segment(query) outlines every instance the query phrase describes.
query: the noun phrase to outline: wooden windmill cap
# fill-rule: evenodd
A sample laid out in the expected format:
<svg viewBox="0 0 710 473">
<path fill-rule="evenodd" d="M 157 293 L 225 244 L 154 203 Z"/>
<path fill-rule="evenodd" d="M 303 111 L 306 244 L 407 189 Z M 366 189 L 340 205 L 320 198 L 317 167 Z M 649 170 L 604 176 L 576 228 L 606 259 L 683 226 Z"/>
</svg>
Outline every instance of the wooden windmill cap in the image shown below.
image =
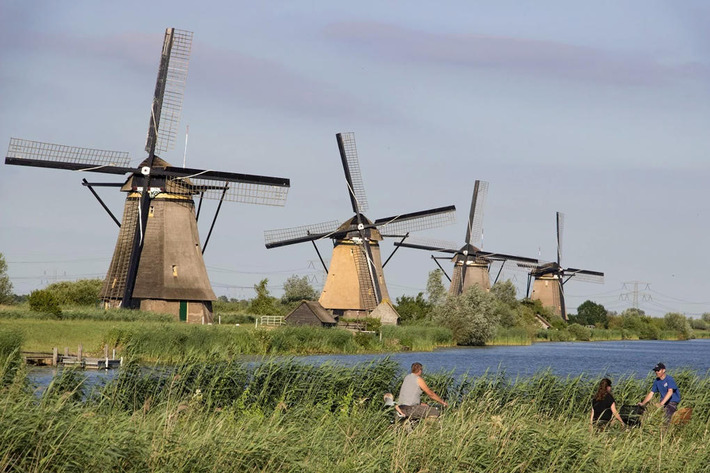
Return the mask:
<svg viewBox="0 0 710 473">
<path fill-rule="evenodd" d="M 195 186 L 189 178 L 179 179 L 171 179 L 164 181 L 162 177 L 159 181 L 156 181 L 156 187 L 165 187 L 165 192 L 173 194 L 197 194 L 198 192 L 194 190 Z M 136 174 L 131 174 L 121 188 L 121 191 L 126 192 L 130 192 L 134 190 L 134 187 L 140 187 L 133 184 Z M 172 167 L 170 163 L 157 156 L 155 156 L 153 160 L 153 169 L 164 169 L 170 167 Z M 149 158 L 147 158 L 138 165 L 138 169 L 142 169 L 148 165 Z"/>
</svg>

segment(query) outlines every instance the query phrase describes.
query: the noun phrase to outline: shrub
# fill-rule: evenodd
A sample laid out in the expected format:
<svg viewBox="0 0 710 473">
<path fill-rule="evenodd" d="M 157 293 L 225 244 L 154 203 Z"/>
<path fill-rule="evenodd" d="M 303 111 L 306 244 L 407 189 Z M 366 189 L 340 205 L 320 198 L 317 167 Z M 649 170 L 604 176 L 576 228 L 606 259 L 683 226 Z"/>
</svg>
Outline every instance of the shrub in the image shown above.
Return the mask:
<svg viewBox="0 0 710 473">
<path fill-rule="evenodd" d="M 696 330 L 708 330 L 708 325 L 704 320 L 700 319 L 692 319 L 690 322 L 691 327 Z"/>
<path fill-rule="evenodd" d="M 547 331 L 548 339 L 551 341 L 571 341 L 572 337 L 570 333 L 566 328 L 561 330 L 552 328 Z"/>
<path fill-rule="evenodd" d="M 58 299 L 52 292 L 45 290 L 36 290 L 31 293 L 28 300 L 31 311 L 53 314 L 56 318 L 61 318 L 62 314 Z"/>
<path fill-rule="evenodd" d="M 643 324 L 638 333 L 639 339 L 646 340 L 658 340 L 662 332 L 656 326 L 649 324 Z"/>
<path fill-rule="evenodd" d="M 472 286 L 459 296 L 449 296 L 442 305 L 436 307 L 434 311 L 434 320 L 441 325 L 450 329 L 457 344 L 462 345 L 483 345 L 487 341 L 493 338 L 498 321 L 499 314 L 496 310 L 496 303 L 493 297 L 478 286 Z"/>
<path fill-rule="evenodd" d="M 427 320 L 432 310 L 433 304 L 424 299 L 423 293 L 419 292 L 416 297 L 402 296 L 397 298 L 395 307 L 400 316 L 400 322 L 405 323 Z"/>
<path fill-rule="evenodd" d="M 677 333 L 678 338 L 683 339 L 687 339 L 691 338 L 692 330 L 690 324 L 687 319 L 683 314 L 677 313 L 669 313 L 664 316 L 664 327 Z"/>
<path fill-rule="evenodd" d="M 51 284 L 44 289 L 53 294 L 60 305 L 93 305 L 97 304 L 99 297 L 99 293 L 103 283 L 102 279 L 84 279 L 76 281 L 63 281 Z"/>
<path fill-rule="evenodd" d="M 582 341 L 589 341 L 591 338 L 591 330 L 578 324 L 574 323 L 569 325 L 567 329 L 571 335 L 577 340 Z"/>
</svg>

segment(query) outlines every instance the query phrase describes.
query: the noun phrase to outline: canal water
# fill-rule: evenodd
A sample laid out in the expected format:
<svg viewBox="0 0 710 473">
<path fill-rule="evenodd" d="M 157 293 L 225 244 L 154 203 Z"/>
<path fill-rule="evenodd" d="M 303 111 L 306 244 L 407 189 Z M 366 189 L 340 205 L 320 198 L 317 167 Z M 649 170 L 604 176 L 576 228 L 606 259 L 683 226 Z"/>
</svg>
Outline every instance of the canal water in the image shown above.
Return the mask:
<svg viewBox="0 0 710 473">
<path fill-rule="evenodd" d="M 621 376 L 643 379 L 647 377 L 655 363 L 663 362 L 671 372 L 685 368 L 692 370 L 703 376 L 710 375 L 710 339 L 683 341 L 614 341 L 592 342 L 559 342 L 539 343 L 528 346 L 498 346 L 467 348 L 450 348 L 427 352 L 408 352 L 388 354 L 356 355 L 318 355 L 295 357 L 298 362 L 320 365 L 326 363 L 350 366 L 361 363 L 367 363 L 387 357 L 398 362 L 403 371 L 408 371 L 413 361 L 422 363 L 426 372 L 452 372 L 456 378 L 464 374 L 472 376 L 501 373 L 509 378 L 528 377 L 545 369 L 560 377 L 584 375 L 591 377 L 610 376 L 617 379 Z M 56 372 L 55 368 L 35 368 L 30 370 L 29 379 L 41 391 L 47 386 Z M 103 371 L 86 371 L 87 385 L 93 386 L 107 382 L 118 374 L 118 370 Z"/>
<path fill-rule="evenodd" d="M 310 363 L 334 363 L 349 365 L 380 359 L 386 356 L 398 362 L 403 370 L 408 370 L 412 362 L 421 362 L 427 372 L 452 371 L 456 377 L 467 373 L 473 376 L 502 373 L 511 378 L 527 377 L 546 369 L 561 377 L 587 375 L 594 377 L 607 375 L 617 377 L 621 375 L 645 379 L 657 362 L 663 362 L 671 372 L 687 367 L 701 375 L 710 374 L 710 339 L 684 341 L 613 341 L 591 342 L 560 342 L 538 343 L 528 346 L 493 346 L 469 348 L 450 348 L 427 352 L 408 352 L 385 355 L 335 355 L 298 357 L 297 360 Z"/>
</svg>

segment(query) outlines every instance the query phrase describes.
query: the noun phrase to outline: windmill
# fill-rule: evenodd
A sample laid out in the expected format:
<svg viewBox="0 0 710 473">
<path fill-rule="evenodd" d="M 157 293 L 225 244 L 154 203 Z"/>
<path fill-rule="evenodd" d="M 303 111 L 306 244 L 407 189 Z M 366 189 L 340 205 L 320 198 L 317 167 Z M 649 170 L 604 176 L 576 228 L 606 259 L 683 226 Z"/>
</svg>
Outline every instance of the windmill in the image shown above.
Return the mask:
<svg viewBox="0 0 710 473">
<path fill-rule="evenodd" d="M 182 321 L 207 323 L 212 321 L 212 301 L 216 299 L 208 278 L 203 255 L 223 201 L 271 205 L 284 205 L 290 183 L 288 179 L 197 169 L 173 167 L 157 155 L 173 147 L 177 133 L 192 41 L 192 32 L 168 28 L 165 35 L 150 116 L 145 150 L 149 155 L 136 167 L 129 167 L 129 153 L 76 147 L 11 138 L 5 164 L 129 176 L 125 181 L 116 183 L 91 183 L 83 178 L 82 184 L 88 188 L 120 228 L 112 260 L 100 294 L 105 307 L 125 307 L 173 314 Z M 121 191 L 127 193 L 122 220 L 117 219 L 95 191 L 93 187 L 119 187 Z M 200 244 L 197 226 L 203 199 L 219 200 L 206 241 Z M 196 212 L 194 198 L 198 195 L 199 205 Z"/>
<path fill-rule="evenodd" d="M 384 323 L 396 323 L 396 313 L 391 306 L 383 272 L 383 266 L 379 244 L 383 237 L 406 234 L 411 231 L 422 230 L 454 222 L 455 206 L 449 206 L 378 219 L 373 222 L 363 214 L 368 206 L 359 166 L 357 151 L 353 133 L 338 133 L 336 137 L 354 216 L 342 223 L 335 221 L 284 229 L 265 231 L 266 248 L 273 248 L 305 242 L 312 243 L 327 274 L 326 281 L 319 300 L 320 304 L 336 317 L 353 317 L 380 316 L 372 311 L 386 312 L 382 303 L 388 304 L 395 317 L 381 318 Z M 322 239 L 332 239 L 334 245 L 330 266 L 326 266 L 315 242 Z"/>
<path fill-rule="evenodd" d="M 457 244 L 448 242 L 433 242 L 413 239 L 394 243 L 398 247 L 405 247 L 452 254 L 452 257 L 431 257 L 450 281 L 449 293 L 453 295 L 460 294 L 473 285 L 478 285 L 487 292 L 491 286 L 489 273 L 492 263 L 498 261 L 502 263 L 494 282 L 498 279 L 506 260 L 510 260 L 520 262 L 537 263 L 536 259 L 493 252 L 485 251 L 481 249 L 483 237 L 482 225 L 484 208 L 489 182 L 476 180 L 474 187 L 464 243 L 459 249 Z M 443 267 L 439 264 L 438 259 L 450 259 L 454 264 L 453 274 L 450 278 Z"/>
<path fill-rule="evenodd" d="M 564 285 L 571 279 L 603 284 L 604 273 L 595 271 L 572 268 L 565 268 L 561 266 L 564 214 L 556 211 L 557 247 L 557 261 L 541 264 L 518 263 L 519 267 L 529 268 L 527 294 L 530 290 L 530 280 L 534 279 L 532 291 L 530 298 L 534 300 L 540 300 L 545 307 L 550 307 L 556 315 L 561 316 L 564 320 L 568 320 L 564 296 Z"/>
</svg>

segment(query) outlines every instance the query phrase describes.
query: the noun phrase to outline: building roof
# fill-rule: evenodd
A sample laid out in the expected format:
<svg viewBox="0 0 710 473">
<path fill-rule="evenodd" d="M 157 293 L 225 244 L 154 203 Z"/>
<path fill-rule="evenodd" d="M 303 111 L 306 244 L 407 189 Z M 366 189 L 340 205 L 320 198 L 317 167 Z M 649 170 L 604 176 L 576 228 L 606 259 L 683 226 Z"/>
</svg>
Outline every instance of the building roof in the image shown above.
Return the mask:
<svg viewBox="0 0 710 473">
<path fill-rule="evenodd" d="M 300 309 L 305 306 L 311 313 L 316 316 L 321 323 L 327 324 L 331 324 L 335 325 L 337 322 L 325 308 L 317 301 L 308 301 L 304 300 L 292 311 L 285 317 L 288 318 L 292 314 Z"/>
</svg>

